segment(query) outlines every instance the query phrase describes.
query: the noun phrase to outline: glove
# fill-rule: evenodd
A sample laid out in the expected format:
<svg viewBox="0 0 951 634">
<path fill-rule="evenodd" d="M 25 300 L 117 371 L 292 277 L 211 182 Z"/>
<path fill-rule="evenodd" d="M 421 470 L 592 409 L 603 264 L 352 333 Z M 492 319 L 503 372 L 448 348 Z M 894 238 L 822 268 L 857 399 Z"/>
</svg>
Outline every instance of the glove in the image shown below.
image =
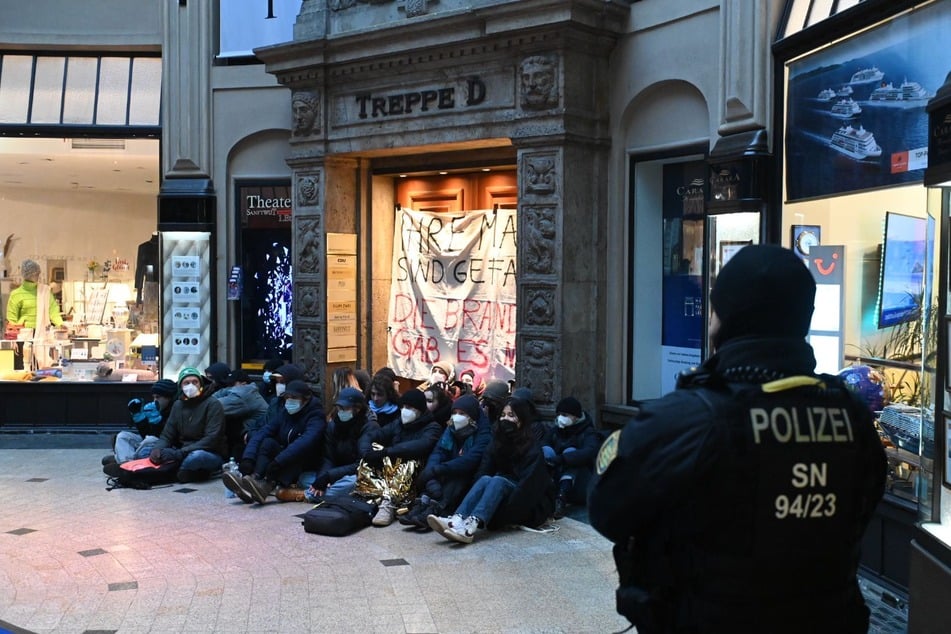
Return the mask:
<svg viewBox="0 0 951 634">
<path fill-rule="evenodd" d="M 270 463 L 267 467 L 264 475 L 267 481 L 277 481 L 281 470 L 282 470 L 282 465 L 275 460 Z"/>
<path fill-rule="evenodd" d="M 184 457 L 183 453 L 180 449 L 170 448 L 165 448 L 161 450 L 161 462 L 165 463 L 173 461 L 182 461 Z"/>
<path fill-rule="evenodd" d="M 325 490 L 329 484 L 330 480 L 329 474 L 325 472 L 316 477 L 311 485 L 315 489 L 321 491 Z"/>
<path fill-rule="evenodd" d="M 239 471 L 243 475 L 250 475 L 254 472 L 255 466 L 255 461 L 250 458 L 242 458 L 239 463 L 238 467 Z"/>
<path fill-rule="evenodd" d="M 549 464 L 554 467 L 559 468 L 565 466 L 565 459 L 563 454 L 557 454 L 550 460 Z"/>
<path fill-rule="evenodd" d="M 152 463 L 157 465 L 162 463 L 161 457 L 162 453 L 162 448 L 153 448 L 150 452 L 149 459 Z"/>
<path fill-rule="evenodd" d="M 382 466 L 386 450 L 384 449 L 377 450 L 371 450 L 366 453 L 363 460 L 369 465 L 373 467 L 378 468 Z"/>
</svg>

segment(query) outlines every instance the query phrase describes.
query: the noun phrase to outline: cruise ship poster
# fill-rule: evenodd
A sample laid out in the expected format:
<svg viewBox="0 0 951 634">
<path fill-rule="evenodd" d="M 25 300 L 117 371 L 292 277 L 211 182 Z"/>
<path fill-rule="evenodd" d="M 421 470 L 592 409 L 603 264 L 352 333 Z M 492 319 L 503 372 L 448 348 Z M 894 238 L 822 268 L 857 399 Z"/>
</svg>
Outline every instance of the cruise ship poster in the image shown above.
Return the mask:
<svg viewBox="0 0 951 634">
<path fill-rule="evenodd" d="M 944 82 L 951 64 L 951 47 L 935 47 L 951 29 L 951 13 L 933 4 L 789 63 L 786 101 L 787 119 L 785 134 L 786 200 L 802 200 L 922 181 L 927 160 L 928 132 L 927 102 Z M 829 98 L 830 91 L 839 95 L 848 93 L 848 97 Z"/>
</svg>

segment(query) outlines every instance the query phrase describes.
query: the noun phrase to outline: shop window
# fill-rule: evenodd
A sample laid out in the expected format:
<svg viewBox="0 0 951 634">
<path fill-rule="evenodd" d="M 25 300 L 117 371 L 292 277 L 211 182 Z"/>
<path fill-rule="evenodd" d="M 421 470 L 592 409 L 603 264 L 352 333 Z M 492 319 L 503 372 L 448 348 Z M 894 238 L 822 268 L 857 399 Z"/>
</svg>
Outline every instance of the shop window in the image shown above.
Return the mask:
<svg viewBox="0 0 951 634">
<path fill-rule="evenodd" d="M 161 83 L 161 58 L 157 56 L 138 55 L 75 55 L 65 56 L 6 54 L 0 53 L 0 125 L 28 125 L 33 126 L 66 124 L 88 126 L 159 126 Z"/>
<path fill-rule="evenodd" d="M 889 492 L 912 502 L 917 501 L 928 478 L 919 478 L 920 470 L 934 460 L 936 298 L 937 250 L 941 218 L 929 208 L 922 182 L 928 154 L 928 119 L 925 107 L 943 82 L 951 57 L 937 53 L 931 44 L 951 28 L 951 15 L 930 3 L 832 45 L 811 51 L 786 63 L 783 243 L 799 252 L 817 279 L 818 292 L 810 339 L 817 352 L 818 371 L 839 374 L 864 397 L 875 415 L 889 459 Z"/>
</svg>

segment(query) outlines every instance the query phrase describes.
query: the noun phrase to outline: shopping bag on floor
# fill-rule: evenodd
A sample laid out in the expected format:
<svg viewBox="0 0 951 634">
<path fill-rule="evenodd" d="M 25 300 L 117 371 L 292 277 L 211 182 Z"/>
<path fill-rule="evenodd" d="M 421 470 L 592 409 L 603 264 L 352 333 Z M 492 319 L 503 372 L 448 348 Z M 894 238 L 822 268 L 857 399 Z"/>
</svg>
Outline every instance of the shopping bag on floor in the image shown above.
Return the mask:
<svg viewBox="0 0 951 634">
<path fill-rule="evenodd" d="M 377 511 L 376 505 L 361 499 L 347 495 L 326 496 L 312 509 L 304 514 L 302 523 L 305 531 L 309 533 L 333 536 L 345 536 L 370 525 L 373 518 Z"/>
</svg>

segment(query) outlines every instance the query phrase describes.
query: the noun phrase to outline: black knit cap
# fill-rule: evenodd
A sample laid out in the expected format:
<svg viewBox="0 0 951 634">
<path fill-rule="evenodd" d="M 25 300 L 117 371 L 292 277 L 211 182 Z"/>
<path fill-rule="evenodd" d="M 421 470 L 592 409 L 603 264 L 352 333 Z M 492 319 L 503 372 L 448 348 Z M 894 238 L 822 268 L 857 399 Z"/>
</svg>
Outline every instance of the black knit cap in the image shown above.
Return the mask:
<svg viewBox="0 0 951 634">
<path fill-rule="evenodd" d="M 581 404 L 575 397 L 568 396 L 559 401 L 556 407 L 556 413 L 560 413 L 572 415 L 580 418 L 583 414 L 583 409 Z"/>
<path fill-rule="evenodd" d="M 286 384 L 294 380 L 303 379 L 303 371 L 297 366 L 293 364 L 285 364 L 276 369 L 273 374 L 279 375 L 283 379 Z"/>
<path fill-rule="evenodd" d="M 459 410 L 467 414 L 471 420 L 477 421 L 480 419 L 481 411 L 478 401 L 473 395 L 468 394 L 460 397 L 453 401 L 452 406 L 452 411 Z"/>
<path fill-rule="evenodd" d="M 205 375 L 213 380 L 220 385 L 224 385 L 228 384 L 228 379 L 232 369 L 226 364 L 222 362 L 216 362 L 207 367 L 205 371 Z"/>
<path fill-rule="evenodd" d="M 160 379 L 154 383 L 151 389 L 151 393 L 160 396 L 173 397 L 177 394 L 178 388 L 178 384 L 171 380 L 167 379 Z"/>
<path fill-rule="evenodd" d="M 401 407 L 410 407 L 418 411 L 423 412 L 427 411 L 427 406 L 424 392 L 414 388 L 406 391 L 401 397 L 399 403 Z"/>
<path fill-rule="evenodd" d="M 713 344 L 718 347 L 731 339 L 744 336 L 763 336 L 803 338 L 808 332 L 814 307 L 816 288 L 812 275 L 799 257 L 790 250 L 776 245 L 748 245 L 735 254 L 722 269 L 717 277 L 711 295 L 712 306 L 720 321 L 719 331 L 715 336 Z"/>
</svg>

